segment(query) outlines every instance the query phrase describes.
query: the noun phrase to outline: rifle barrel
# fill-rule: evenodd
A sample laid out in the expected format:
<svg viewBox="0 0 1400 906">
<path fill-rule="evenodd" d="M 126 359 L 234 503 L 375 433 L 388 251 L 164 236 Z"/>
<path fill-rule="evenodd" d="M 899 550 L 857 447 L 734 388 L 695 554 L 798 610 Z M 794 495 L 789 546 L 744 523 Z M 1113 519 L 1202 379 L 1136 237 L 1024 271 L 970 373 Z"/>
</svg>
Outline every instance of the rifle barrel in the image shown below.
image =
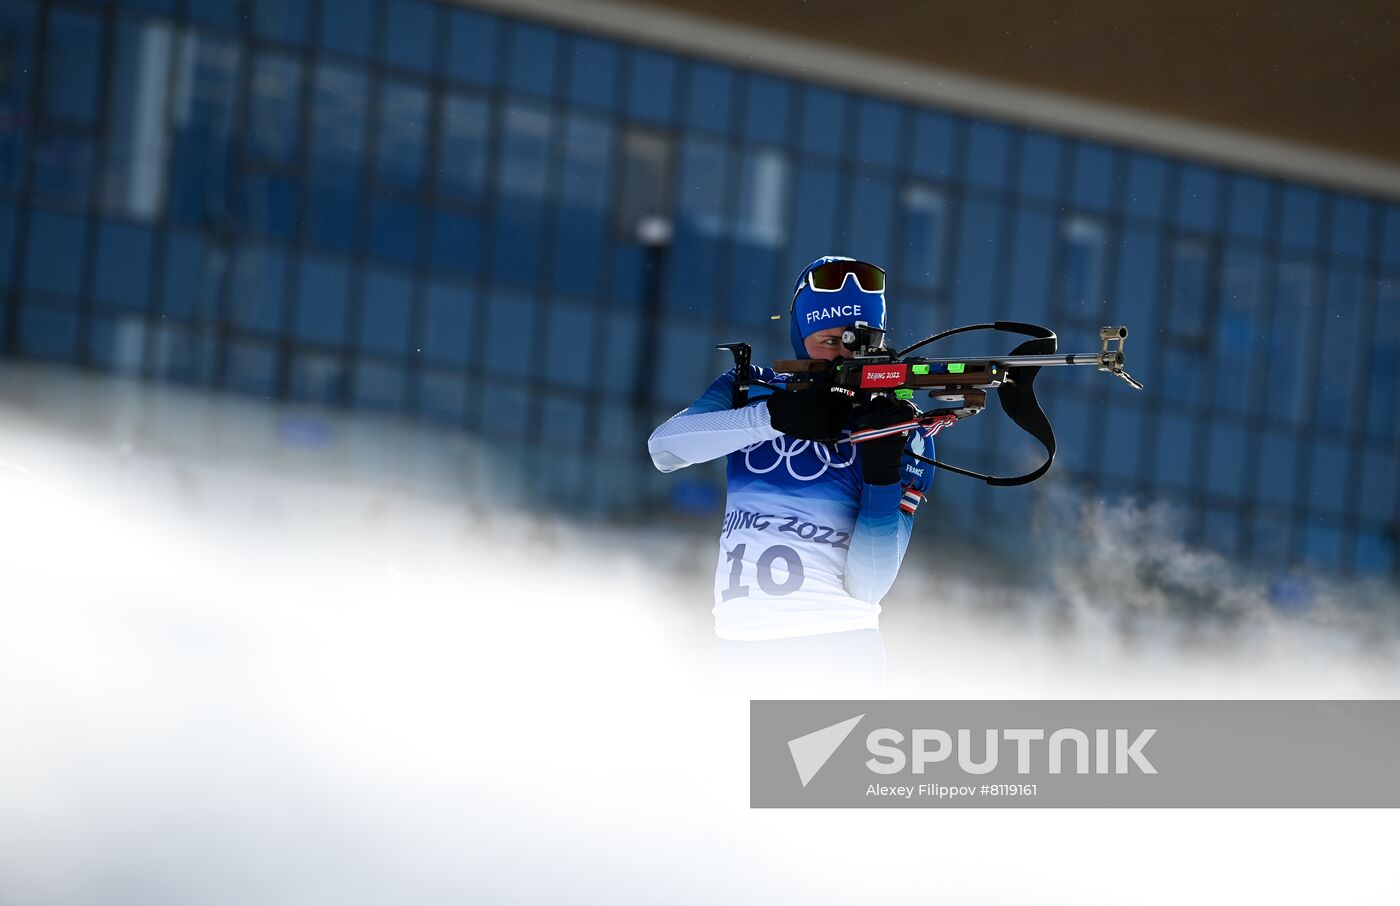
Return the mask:
<svg viewBox="0 0 1400 906">
<path fill-rule="evenodd" d="M 1100 365 L 1102 361 L 1101 353 L 1083 353 L 1079 354 L 1058 354 L 1011 356 L 996 360 L 1004 365 L 1014 367 L 1070 365 Z"/>
<path fill-rule="evenodd" d="M 1101 353 L 1074 354 L 1022 355 L 1018 356 L 988 357 L 977 356 L 966 357 L 922 358 L 912 360 L 921 363 L 938 364 L 976 362 L 992 362 L 1008 367 L 1053 366 L 1072 365 L 1101 365 Z"/>
</svg>

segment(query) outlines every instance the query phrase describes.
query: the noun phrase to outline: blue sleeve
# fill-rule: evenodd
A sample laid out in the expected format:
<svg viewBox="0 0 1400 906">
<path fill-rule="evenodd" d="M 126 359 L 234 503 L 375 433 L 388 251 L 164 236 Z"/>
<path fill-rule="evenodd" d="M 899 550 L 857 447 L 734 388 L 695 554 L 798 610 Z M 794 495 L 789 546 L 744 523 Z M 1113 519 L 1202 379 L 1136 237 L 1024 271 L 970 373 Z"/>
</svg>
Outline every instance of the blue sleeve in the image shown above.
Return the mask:
<svg viewBox="0 0 1400 906">
<path fill-rule="evenodd" d="M 732 368 L 714 380 L 704 393 L 678 415 L 686 415 L 724 411 L 732 408 L 733 389 L 737 373 L 737 368 Z M 750 380 L 774 381 L 776 374 L 769 369 L 758 366 L 750 365 Z M 749 406 L 773 393 L 767 388 L 751 385 L 749 395 Z"/>
<path fill-rule="evenodd" d="M 934 467 L 913 459 L 906 450 L 901 481 L 890 485 L 864 485 L 861 492 L 860 510 L 850 542 L 845 578 L 846 591 L 857 599 L 873 604 L 879 603 L 893 584 L 904 558 L 912 532 L 915 512 L 930 487 Z M 934 457 L 932 440 L 916 444 L 930 460 Z"/>
<path fill-rule="evenodd" d="M 656 428 L 648 439 L 648 450 L 654 465 L 659 471 L 668 472 L 715 459 L 755 443 L 774 438 L 779 434 L 772 427 L 766 408 L 756 405 L 761 396 L 757 393 L 751 394 L 750 404 L 738 409 L 732 408 L 732 395 L 736 371 L 732 369 L 715 380 L 697 400 Z M 758 380 L 772 380 L 772 372 L 751 366 L 751 375 Z M 770 392 L 763 388 L 755 388 L 765 394 Z"/>
<path fill-rule="evenodd" d="M 724 411 L 732 408 L 732 398 L 736 369 L 732 368 L 715 379 L 699 397 L 677 415 L 688 415 Z"/>
</svg>

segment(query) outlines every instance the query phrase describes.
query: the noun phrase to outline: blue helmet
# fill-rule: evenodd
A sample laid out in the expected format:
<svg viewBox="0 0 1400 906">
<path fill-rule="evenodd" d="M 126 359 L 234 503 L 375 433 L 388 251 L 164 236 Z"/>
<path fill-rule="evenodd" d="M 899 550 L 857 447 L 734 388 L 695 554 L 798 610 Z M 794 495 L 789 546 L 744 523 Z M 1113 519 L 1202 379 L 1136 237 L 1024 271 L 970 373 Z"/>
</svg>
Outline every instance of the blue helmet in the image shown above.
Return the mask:
<svg viewBox="0 0 1400 906">
<path fill-rule="evenodd" d="M 866 292 L 849 276 L 837 291 L 817 292 L 808 282 L 809 273 L 819 266 L 834 261 L 854 261 L 858 259 L 839 256 L 825 256 L 814 261 L 803 270 L 794 284 L 790 323 L 790 335 L 795 355 L 801 359 L 809 358 L 803 341 L 812 334 L 828 328 L 849 326 L 861 320 L 876 329 L 885 330 L 886 308 L 884 293 Z"/>
</svg>

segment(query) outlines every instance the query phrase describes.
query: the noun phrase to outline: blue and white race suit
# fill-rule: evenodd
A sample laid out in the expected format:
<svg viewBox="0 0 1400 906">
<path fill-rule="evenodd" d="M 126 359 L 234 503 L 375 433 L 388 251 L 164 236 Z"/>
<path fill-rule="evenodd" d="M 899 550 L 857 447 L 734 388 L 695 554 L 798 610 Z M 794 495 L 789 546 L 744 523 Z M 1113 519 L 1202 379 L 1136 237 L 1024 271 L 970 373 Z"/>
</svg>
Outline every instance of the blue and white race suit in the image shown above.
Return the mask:
<svg viewBox="0 0 1400 906">
<path fill-rule="evenodd" d="M 933 442 L 914 431 L 909 439 L 900 482 L 883 487 L 864 484 L 855 446 L 844 440 L 830 446 L 790 437 L 772 428 L 763 398 L 772 391 L 754 386 L 748 406 L 734 410 L 731 406 L 735 369 L 718 377 L 699 399 L 658 427 L 647 442 L 655 466 L 665 473 L 727 455 L 728 493 L 715 578 L 715 631 L 722 639 L 764 640 L 877 628 L 880 603 L 896 577 L 912 531 L 913 513 L 929 488 L 933 467 L 911 458 L 910 450 L 933 458 Z M 758 366 L 750 366 L 751 378 L 781 384 L 788 377 Z"/>
</svg>

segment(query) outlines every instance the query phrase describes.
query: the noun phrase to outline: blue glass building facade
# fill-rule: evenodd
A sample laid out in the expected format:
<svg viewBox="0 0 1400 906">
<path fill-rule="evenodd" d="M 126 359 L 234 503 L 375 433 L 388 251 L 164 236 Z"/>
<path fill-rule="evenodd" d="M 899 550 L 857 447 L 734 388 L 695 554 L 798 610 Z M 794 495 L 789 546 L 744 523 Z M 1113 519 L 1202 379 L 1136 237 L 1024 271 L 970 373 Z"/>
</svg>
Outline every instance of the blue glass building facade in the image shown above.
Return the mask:
<svg viewBox="0 0 1400 906">
<path fill-rule="evenodd" d="M 666 504 L 677 481 L 640 468 L 639 448 L 653 423 L 691 400 L 726 365 L 713 343 L 749 338 L 760 360 L 786 355 L 785 314 L 791 278 L 818 254 L 852 254 L 887 266 L 894 337 L 909 340 L 949 325 L 1000 318 L 1051 324 L 1068 350 L 1094 349 L 1099 324 L 1129 324 L 1129 369 L 1148 386 L 1140 395 L 1101 375 L 1047 373 L 1042 394 L 1061 439 L 1057 474 L 1100 496 L 1166 497 L 1185 506 L 1188 533 L 1212 547 L 1265 564 L 1300 560 L 1340 573 L 1395 574 L 1400 460 L 1400 204 L 944 111 L 426 0 L 0 0 L 0 347 L 6 357 L 43 360 L 281 400 L 382 410 L 455 425 L 520 453 L 544 498 L 592 510 Z M 1032 451 L 992 412 L 940 436 L 941 456 L 1009 473 Z M 993 489 L 945 475 L 936 486 L 938 521 L 963 522 L 976 512 L 1024 523 L 1037 491 Z M 639 220 L 664 216 L 675 230 L 662 262 L 637 240 Z M 661 266 L 651 294 L 647 266 Z"/>
</svg>

